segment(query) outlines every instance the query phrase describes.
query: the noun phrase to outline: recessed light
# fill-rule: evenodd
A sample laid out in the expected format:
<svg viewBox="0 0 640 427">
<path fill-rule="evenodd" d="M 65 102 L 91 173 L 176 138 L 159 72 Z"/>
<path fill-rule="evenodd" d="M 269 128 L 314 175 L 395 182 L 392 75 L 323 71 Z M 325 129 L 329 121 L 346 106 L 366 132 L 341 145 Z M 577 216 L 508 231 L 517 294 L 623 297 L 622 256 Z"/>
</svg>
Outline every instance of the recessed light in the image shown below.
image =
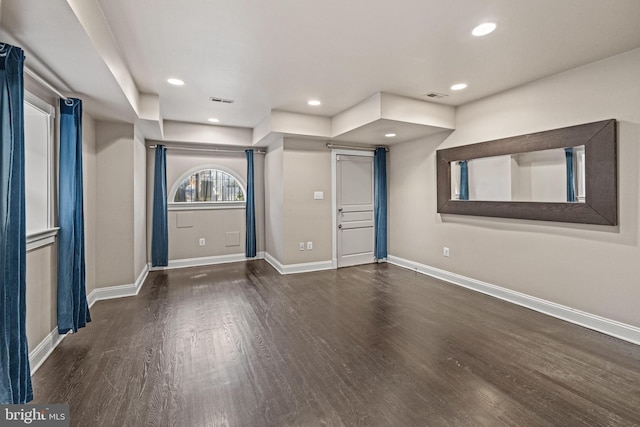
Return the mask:
<svg viewBox="0 0 640 427">
<path fill-rule="evenodd" d="M 477 37 L 484 36 L 491 33 L 492 32 L 496 29 L 496 23 L 492 23 L 488 22 L 490 23 L 484 23 L 479 25 L 473 29 L 472 34 Z"/>
<path fill-rule="evenodd" d="M 184 81 L 181 80 L 176 78 L 169 78 L 167 81 L 168 83 L 176 86 L 180 86 L 184 85 Z"/>
<path fill-rule="evenodd" d="M 308 103 L 308 105 L 313 106 L 317 106 L 321 105 L 321 102 L 318 100 L 309 100 Z"/>
<path fill-rule="evenodd" d="M 458 91 L 458 90 L 462 90 L 468 87 L 466 83 L 459 83 L 451 86 L 451 90 Z"/>
<path fill-rule="evenodd" d="M 220 120 L 217 118 L 209 118 L 208 121 L 212 123 L 218 123 Z"/>
<path fill-rule="evenodd" d="M 386 132 L 385 137 L 390 138 L 392 138 L 396 136 L 396 134 L 394 133 L 387 133 Z"/>
</svg>

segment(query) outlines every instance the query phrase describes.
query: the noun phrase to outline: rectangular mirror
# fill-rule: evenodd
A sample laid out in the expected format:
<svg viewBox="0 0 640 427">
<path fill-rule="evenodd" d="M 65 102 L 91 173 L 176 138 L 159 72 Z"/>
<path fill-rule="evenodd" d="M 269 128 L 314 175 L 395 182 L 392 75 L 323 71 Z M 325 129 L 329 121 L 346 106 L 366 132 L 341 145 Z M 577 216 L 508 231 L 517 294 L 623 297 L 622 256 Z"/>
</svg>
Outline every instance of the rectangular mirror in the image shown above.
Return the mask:
<svg viewBox="0 0 640 427">
<path fill-rule="evenodd" d="M 585 146 L 577 147 L 560 148 L 508 155 L 495 156 L 462 161 L 451 162 L 451 200 L 546 202 L 585 202 Z M 460 193 L 462 177 L 465 177 L 466 195 Z"/>
<path fill-rule="evenodd" d="M 617 181 L 616 120 L 598 122 L 447 149 L 437 151 L 438 197 L 438 213 L 444 213 L 581 223 L 617 225 Z"/>
</svg>

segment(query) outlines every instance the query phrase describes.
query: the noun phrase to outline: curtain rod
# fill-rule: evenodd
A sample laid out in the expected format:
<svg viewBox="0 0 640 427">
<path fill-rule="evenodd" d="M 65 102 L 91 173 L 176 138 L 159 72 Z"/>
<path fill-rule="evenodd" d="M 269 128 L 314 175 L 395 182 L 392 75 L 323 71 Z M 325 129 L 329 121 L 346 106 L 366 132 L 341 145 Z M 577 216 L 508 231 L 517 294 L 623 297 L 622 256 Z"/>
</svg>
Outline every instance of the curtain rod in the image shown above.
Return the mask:
<svg viewBox="0 0 640 427">
<path fill-rule="evenodd" d="M 237 153 L 244 152 L 245 150 L 250 148 L 227 149 L 219 148 L 201 148 L 183 147 L 165 146 L 165 149 L 170 150 L 179 150 L 194 151 L 217 152 L 230 152 Z M 256 154 L 265 154 L 266 152 L 262 150 L 257 150 L 253 149 Z M 158 145 L 151 145 L 147 147 L 150 149 L 155 149 Z"/>
<path fill-rule="evenodd" d="M 358 146 L 344 145 L 329 143 L 327 143 L 326 146 L 327 148 L 332 149 L 336 148 L 339 149 L 350 149 L 354 150 L 371 151 L 375 151 L 376 147 L 366 147 Z M 384 148 L 388 153 L 389 149 L 389 148 L 385 146 L 379 146 L 379 148 Z"/>
<path fill-rule="evenodd" d="M 64 95 L 56 88 L 45 80 L 32 70 L 26 66 L 23 66 L 24 72 L 33 78 L 37 82 L 46 88 L 50 90 L 63 99 L 66 100 L 69 99 Z"/>
</svg>

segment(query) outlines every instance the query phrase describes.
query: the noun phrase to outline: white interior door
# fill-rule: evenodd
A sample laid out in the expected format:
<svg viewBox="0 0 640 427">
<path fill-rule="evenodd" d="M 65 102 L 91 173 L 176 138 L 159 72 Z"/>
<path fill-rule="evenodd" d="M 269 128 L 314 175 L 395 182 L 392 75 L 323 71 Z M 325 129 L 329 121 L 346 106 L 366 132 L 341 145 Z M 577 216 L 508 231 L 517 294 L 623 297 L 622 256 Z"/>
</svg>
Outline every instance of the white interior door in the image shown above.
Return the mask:
<svg viewBox="0 0 640 427">
<path fill-rule="evenodd" d="M 337 267 L 343 267 L 374 262 L 374 196 L 373 173 L 373 156 L 338 155 L 336 159 L 336 166 L 337 238 Z"/>
</svg>

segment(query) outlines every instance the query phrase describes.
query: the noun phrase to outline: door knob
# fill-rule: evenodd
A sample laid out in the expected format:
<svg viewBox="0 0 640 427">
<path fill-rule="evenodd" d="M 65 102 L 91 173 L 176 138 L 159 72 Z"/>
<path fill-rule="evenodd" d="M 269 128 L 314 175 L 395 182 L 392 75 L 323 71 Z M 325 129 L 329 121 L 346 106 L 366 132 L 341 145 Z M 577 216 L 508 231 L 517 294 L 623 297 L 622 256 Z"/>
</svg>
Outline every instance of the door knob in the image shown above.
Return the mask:
<svg viewBox="0 0 640 427">
<path fill-rule="evenodd" d="M 338 211 L 338 212 L 342 212 L 343 210 L 343 208 L 339 208 Z"/>
<path fill-rule="evenodd" d="M 338 227 L 338 229 L 342 229 L 342 224 L 339 224 Z"/>
</svg>

